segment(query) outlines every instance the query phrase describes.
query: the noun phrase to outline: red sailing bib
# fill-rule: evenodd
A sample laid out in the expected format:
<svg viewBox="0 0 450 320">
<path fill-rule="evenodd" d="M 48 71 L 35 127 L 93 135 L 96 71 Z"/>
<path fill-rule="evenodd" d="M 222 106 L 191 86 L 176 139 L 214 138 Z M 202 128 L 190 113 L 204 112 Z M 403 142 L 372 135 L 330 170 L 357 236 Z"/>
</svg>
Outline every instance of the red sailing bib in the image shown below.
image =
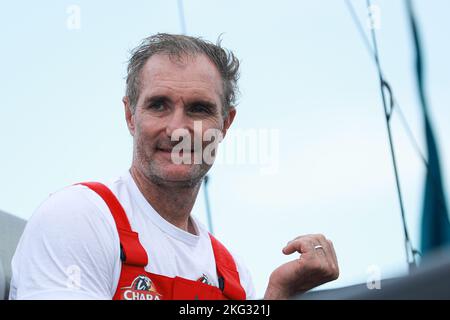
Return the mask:
<svg viewBox="0 0 450 320">
<path fill-rule="evenodd" d="M 232 256 L 220 242 L 211 235 L 210 237 L 215 259 L 220 288 L 215 287 L 199 281 L 194 281 L 179 277 L 169 277 L 144 271 L 148 261 L 147 253 L 139 241 L 138 234 L 132 230 L 125 211 L 116 197 L 105 185 L 96 182 L 79 183 L 89 188 L 98 194 L 106 203 L 115 221 L 120 240 L 122 268 L 117 288 L 113 298 L 115 300 L 168 300 L 172 299 L 181 300 L 191 300 L 195 299 L 206 300 L 221 300 L 225 299 L 242 300 L 246 299 L 246 293 L 241 285 L 235 262 Z"/>
</svg>

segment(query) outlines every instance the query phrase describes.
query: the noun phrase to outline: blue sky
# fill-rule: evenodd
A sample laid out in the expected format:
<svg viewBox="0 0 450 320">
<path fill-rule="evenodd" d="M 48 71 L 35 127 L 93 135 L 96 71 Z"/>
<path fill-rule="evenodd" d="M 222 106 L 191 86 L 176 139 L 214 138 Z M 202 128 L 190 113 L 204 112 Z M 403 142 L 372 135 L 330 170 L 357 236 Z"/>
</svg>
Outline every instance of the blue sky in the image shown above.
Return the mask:
<svg viewBox="0 0 450 320">
<path fill-rule="evenodd" d="M 280 251 L 286 242 L 299 234 L 322 233 L 334 241 L 341 268 L 340 279 L 323 287 L 336 287 L 366 281 L 370 265 L 379 266 L 382 278 L 404 273 L 406 269 L 401 222 L 381 102 L 375 69 L 343 1 L 333 0 L 301 1 L 229 1 L 184 0 L 187 33 L 214 41 L 222 34 L 224 46 L 234 51 L 242 62 L 238 114 L 231 130 L 276 130 L 279 135 L 279 165 L 276 174 L 261 174 L 259 166 L 219 164 L 212 169 L 209 191 L 216 235 L 245 260 L 253 275 L 258 294 L 262 297 L 270 272 L 282 263 L 293 258 L 284 256 Z M 132 141 L 126 128 L 121 101 L 128 53 L 143 37 L 159 32 L 181 33 L 176 1 L 42 1 L 3 1 L 0 6 L 0 35 L 2 40 L 0 84 L 2 99 L 0 110 L 0 178 L 0 209 L 27 219 L 48 194 L 66 185 L 85 180 L 105 180 L 121 174 L 130 166 Z M 445 184 L 448 191 L 450 151 L 449 102 L 450 68 L 446 58 L 450 56 L 450 47 L 445 40 L 450 27 L 446 14 L 450 8 L 447 0 L 415 0 L 424 45 L 431 112 L 440 149 Z M 417 100 L 412 69 L 412 49 L 403 0 L 373 1 L 380 7 L 381 27 L 377 32 L 382 66 L 416 138 L 423 149 L 422 121 Z M 409 228 L 415 245 L 419 245 L 419 229 L 424 169 L 396 116 L 392 123 Z M 80 29 L 67 29 L 68 9 L 72 4 L 80 7 Z M 193 213 L 206 223 L 203 195 L 201 191 Z M 365 24 L 365 1 L 352 0 L 359 17 Z"/>
</svg>

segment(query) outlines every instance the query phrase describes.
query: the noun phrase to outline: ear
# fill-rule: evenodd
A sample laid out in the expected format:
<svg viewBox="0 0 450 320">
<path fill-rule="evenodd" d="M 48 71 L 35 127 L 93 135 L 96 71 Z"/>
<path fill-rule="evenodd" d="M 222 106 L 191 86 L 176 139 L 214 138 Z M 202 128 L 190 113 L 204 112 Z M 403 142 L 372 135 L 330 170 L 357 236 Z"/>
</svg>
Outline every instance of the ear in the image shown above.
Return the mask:
<svg viewBox="0 0 450 320">
<path fill-rule="evenodd" d="M 236 114 L 236 110 L 234 107 L 230 106 L 228 111 L 227 116 L 224 121 L 224 126 L 222 131 L 223 135 L 224 138 L 225 136 L 227 131 L 231 125 L 234 119 Z"/>
<path fill-rule="evenodd" d="M 131 135 L 134 136 L 135 128 L 134 118 L 134 114 L 131 108 L 130 102 L 128 97 L 126 96 L 124 96 L 122 100 L 122 101 L 124 105 L 125 116 L 128 128 Z"/>
</svg>

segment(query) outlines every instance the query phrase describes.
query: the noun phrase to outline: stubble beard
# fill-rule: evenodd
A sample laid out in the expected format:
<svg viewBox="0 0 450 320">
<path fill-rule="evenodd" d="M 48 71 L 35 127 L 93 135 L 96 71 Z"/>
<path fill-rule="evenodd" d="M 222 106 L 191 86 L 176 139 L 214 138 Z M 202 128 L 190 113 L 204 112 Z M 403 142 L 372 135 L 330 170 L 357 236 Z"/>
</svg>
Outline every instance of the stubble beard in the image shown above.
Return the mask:
<svg viewBox="0 0 450 320">
<path fill-rule="evenodd" d="M 189 173 L 184 175 L 184 177 L 178 179 L 170 177 L 170 173 L 165 172 L 164 165 L 158 160 L 153 158 L 153 154 L 149 155 L 144 149 L 136 146 L 135 156 L 142 173 L 152 183 L 160 187 L 170 189 L 184 189 L 197 187 L 201 183 L 203 178 L 212 166 L 204 162 L 200 164 L 191 164 L 190 167 Z M 180 165 L 186 166 L 184 163 Z"/>
</svg>

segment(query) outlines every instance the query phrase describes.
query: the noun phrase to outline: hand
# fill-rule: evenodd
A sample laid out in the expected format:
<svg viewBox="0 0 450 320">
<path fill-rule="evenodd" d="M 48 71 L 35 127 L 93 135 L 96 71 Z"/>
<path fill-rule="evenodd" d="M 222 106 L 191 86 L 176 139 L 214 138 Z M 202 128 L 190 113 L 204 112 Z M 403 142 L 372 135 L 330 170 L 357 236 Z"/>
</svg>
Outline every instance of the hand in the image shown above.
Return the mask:
<svg viewBox="0 0 450 320">
<path fill-rule="evenodd" d="M 264 298 L 267 299 L 287 299 L 293 295 L 305 292 L 324 283 L 337 279 L 339 275 L 339 271 L 337 259 L 332 242 L 320 234 L 300 236 L 289 242 L 283 249 L 283 253 L 287 255 L 297 252 L 301 254 L 299 258 L 282 265 L 272 272 Z"/>
</svg>

